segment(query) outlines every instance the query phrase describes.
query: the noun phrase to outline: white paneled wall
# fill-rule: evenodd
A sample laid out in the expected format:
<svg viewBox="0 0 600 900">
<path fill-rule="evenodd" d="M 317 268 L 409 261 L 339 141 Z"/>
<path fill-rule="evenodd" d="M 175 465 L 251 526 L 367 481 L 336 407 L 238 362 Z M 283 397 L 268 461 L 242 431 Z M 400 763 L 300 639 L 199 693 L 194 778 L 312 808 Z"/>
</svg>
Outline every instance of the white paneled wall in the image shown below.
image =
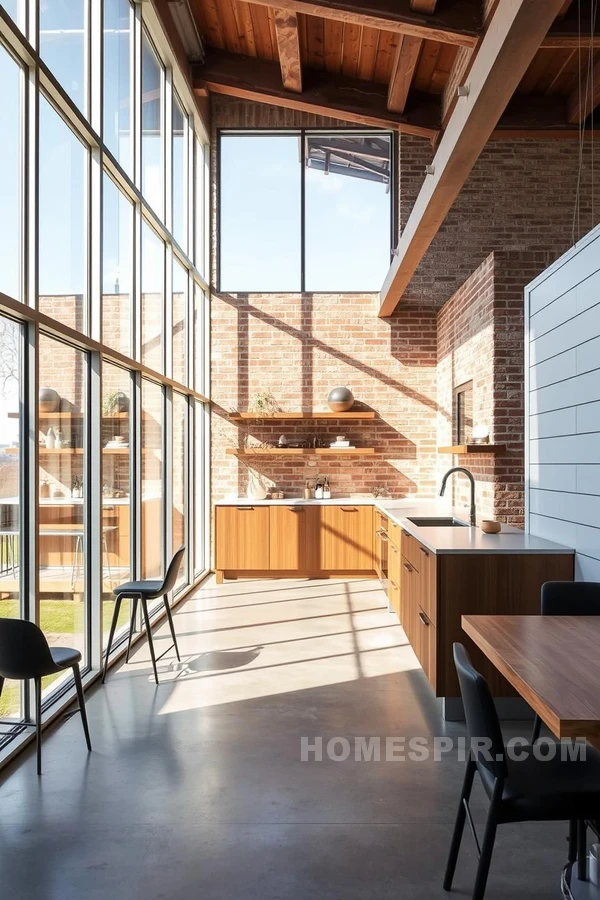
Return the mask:
<svg viewBox="0 0 600 900">
<path fill-rule="evenodd" d="M 526 523 L 531 533 L 574 547 L 577 551 L 576 573 L 579 580 L 600 581 L 600 231 L 598 227 L 527 287 L 525 292 L 526 492 Z"/>
</svg>

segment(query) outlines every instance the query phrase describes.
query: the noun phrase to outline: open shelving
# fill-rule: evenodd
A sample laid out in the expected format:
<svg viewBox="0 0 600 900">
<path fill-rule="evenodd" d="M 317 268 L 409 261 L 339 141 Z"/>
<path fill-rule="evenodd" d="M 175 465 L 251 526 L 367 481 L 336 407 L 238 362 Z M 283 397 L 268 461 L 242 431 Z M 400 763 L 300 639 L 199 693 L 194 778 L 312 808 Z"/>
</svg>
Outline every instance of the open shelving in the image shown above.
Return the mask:
<svg viewBox="0 0 600 900">
<path fill-rule="evenodd" d="M 461 444 L 451 446 L 439 447 L 437 452 L 440 454 L 455 454 L 459 455 L 464 454 L 498 454 L 504 452 L 505 448 L 505 444 Z"/>
<path fill-rule="evenodd" d="M 231 413 L 228 418 L 232 421 L 292 420 L 365 420 L 373 420 L 375 417 L 375 411 L 353 411 L 341 412 L 325 411 L 303 412 L 274 412 L 270 413 L 250 412 L 241 412 Z"/>
<path fill-rule="evenodd" d="M 226 452 L 229 455 L 238 456 L 298 456 L 319 455 L 323 456 L 332 455 L 345 455 L 349 456 L 372 455 L 376 452 L 374 448 L 292 448 L 282 448 L 275 447 L 271 448 L 250 448 L 242 449 L 228 448 Z"/>
</svg>

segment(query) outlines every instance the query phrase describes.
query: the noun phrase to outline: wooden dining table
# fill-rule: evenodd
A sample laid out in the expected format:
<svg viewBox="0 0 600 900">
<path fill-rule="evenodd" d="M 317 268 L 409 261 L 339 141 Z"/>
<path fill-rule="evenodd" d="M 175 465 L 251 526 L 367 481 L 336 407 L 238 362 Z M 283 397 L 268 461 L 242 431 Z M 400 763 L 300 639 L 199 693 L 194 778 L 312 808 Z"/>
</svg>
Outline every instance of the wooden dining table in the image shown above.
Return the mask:
<svg viewBox="0 0 600 900">
<path fill-rule="evenodd" d="M 462 619 L 462 627 L 465 632 L 537 714 L 557 738 L 584 738 L 600 750 L 600 617 L 552 616 L 519 616 L 465 615 Z"/>
<path fill-rule="evenodd" d="M 584 738 L 600 751 L 600 617 L 466 615 L 462 617 L 462 629 L 540 717 L 554 735 L 560 739 Z M 580 880 L 575 865 L 569 868 L 568 881 L 572 896 L 577 900 L 600 900 L 600 888 L 586 880 Z"/>
</svg>

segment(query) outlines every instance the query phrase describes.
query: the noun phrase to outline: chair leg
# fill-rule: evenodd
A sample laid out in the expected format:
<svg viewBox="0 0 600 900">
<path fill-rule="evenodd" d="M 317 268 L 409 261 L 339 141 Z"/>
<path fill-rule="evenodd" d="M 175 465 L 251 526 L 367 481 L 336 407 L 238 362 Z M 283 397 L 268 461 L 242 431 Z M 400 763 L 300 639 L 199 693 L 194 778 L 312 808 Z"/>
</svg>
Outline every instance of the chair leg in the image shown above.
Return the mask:
<svg viewBox="0 0 600 900">
<path fill-rule="evenodd" d="M 483 900 L 486 888 L 495 840 L 496 833 L 498 822 L 498 807 L 502 796 L 503 782 L 496 780 L 488 813 L 484 835 L 472 899 L 473 900 Z"/>
<path fill-rule="evenodd" d="M 466 817 L 465 802 L 468 803 L 471 793 L 476 766 L 475 761 L 469 757 L 463 782 L 455 824 L 446 870 L 443 883 L 443 889 L 447 891 L 451 890 L 454 875 L 462 839 Z"/>
<path fill-rule="evenodd" d="M 153 639 L 148 611 L 147 600 L 145 596 L 141 596 L 140 599 L 147 633 L 147 637 L 156 684 L 159 684 L 156 661 L 153 643 Z"/>
<path fill-rule="evenodd" d="M 541 721 L 540 717 L 536 713 L 534 720 L 533 728 L 532 732 L 531 743 L 534 744 L 538 740 L 540 736 L 541 726 Z"/>
<path fill-rule="evenodd" d="M 126 657 L 126 663 L 129 662 L 132 639 L 136 620 L 138 601 L 139 600 L 138 596 L 132 596 L 132 603 L 130 619 L 130 629 Z"/>
<path fill-rule="evenodd" d="M 577 860 L 577 820 L 570 820 L 569 824 L 568 847 L 568 862 L 573 863 Z"/>
<path fill-rule="evenodd" d="M 171 609 L 169 605 L 167 595 L 163 597 L 167 617 L 173 641 L 178 661 L 182 661 L 181 660 L 178 648 L 177 641 Z"/>
<path fill-rule="evenodd" d="M 81 679 L 80 669 L 78 664 L 73 665 L 73 670 L 82 723 L 88 751 L 92 750 L 87 718 L 84 694 Z"/>
<path fill-rule="evenodd" d="M 105 682 L 112 643 L 117 624 L 119 614 L 122 600 L 121 595 L 116 597 L 115 605 L 106 651 L 104 667 L 102 679 L 102 683 Z"/>
<path fill-rule="evenodd" d="M 578 820 L 577 825 L 577 876 L 580 881 L 587 881 L 587 826 L 585 820 Z"/>
<path fill-rule="evenodd" d="M 37 766 L 37 773 L 39 777 L 42 773 L 42 757 L 41 752 L 42 730 L 42 723 L 41 718 L 42 708 L 41 693 L 42 695 L 41 678 L 34 679 L 35 691 L 35 706 L 36 728 L 36 744 Z"/>
</svg>

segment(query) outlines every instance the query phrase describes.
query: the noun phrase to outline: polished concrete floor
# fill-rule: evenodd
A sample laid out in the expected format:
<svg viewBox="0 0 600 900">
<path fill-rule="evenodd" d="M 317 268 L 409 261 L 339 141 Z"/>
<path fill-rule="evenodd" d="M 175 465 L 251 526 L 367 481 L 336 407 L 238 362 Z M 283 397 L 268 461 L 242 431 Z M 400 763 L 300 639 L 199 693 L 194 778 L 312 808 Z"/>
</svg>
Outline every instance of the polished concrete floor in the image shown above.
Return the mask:
<svg viewBox="0 0 600 900">
<path fill-rule="evenodd" d="M 383 592 L 373 581 L 239 581 L 217 586 L 210 580 L 174 615 L 183 661 L 177 665 L 171 650 L 160 663 L 161 685 L 154 686 L 145 642 L 129 665 L 112 672 L 105 686 L 92 692 L 87 704 L 94 750 L 88 757 L 77 715 L 53 730 L 44 740 L 44 777 L 37 779 L 33 754 L 28 754 L 0 776 L 0 895 L 9 900 L 148 900 L 190 898 L 206 900 L 334 900 L 400 900 L 448 897 L 440 886 L 464 767 L 453 753 L 423 761 L 385 761 L 385 737 L 461 736 L 461 726 L 445 725 L 402 629 L 388 612 Z M 559 877 L 566 850 L 564 826 L 501 826 L 489 882 L 488 900 L 559 898 Z M 381 761 L 331 760 L 325 751 L 329 739 L 382 738 Z M 466 832 L 452 896 L 469 898 L 477 862 L 470 835 Z M 301 760 L 301 738 L 323 738 L 324 759 Z M 484 822 L 485 805 L 478 787 L 473 806 L 477 823 Z M 158 653 L 169 646 L 164 627 L 158 630 Z M 345 746 L 342 740 L 332 748 L 341 755 Z"/>
</svg>

